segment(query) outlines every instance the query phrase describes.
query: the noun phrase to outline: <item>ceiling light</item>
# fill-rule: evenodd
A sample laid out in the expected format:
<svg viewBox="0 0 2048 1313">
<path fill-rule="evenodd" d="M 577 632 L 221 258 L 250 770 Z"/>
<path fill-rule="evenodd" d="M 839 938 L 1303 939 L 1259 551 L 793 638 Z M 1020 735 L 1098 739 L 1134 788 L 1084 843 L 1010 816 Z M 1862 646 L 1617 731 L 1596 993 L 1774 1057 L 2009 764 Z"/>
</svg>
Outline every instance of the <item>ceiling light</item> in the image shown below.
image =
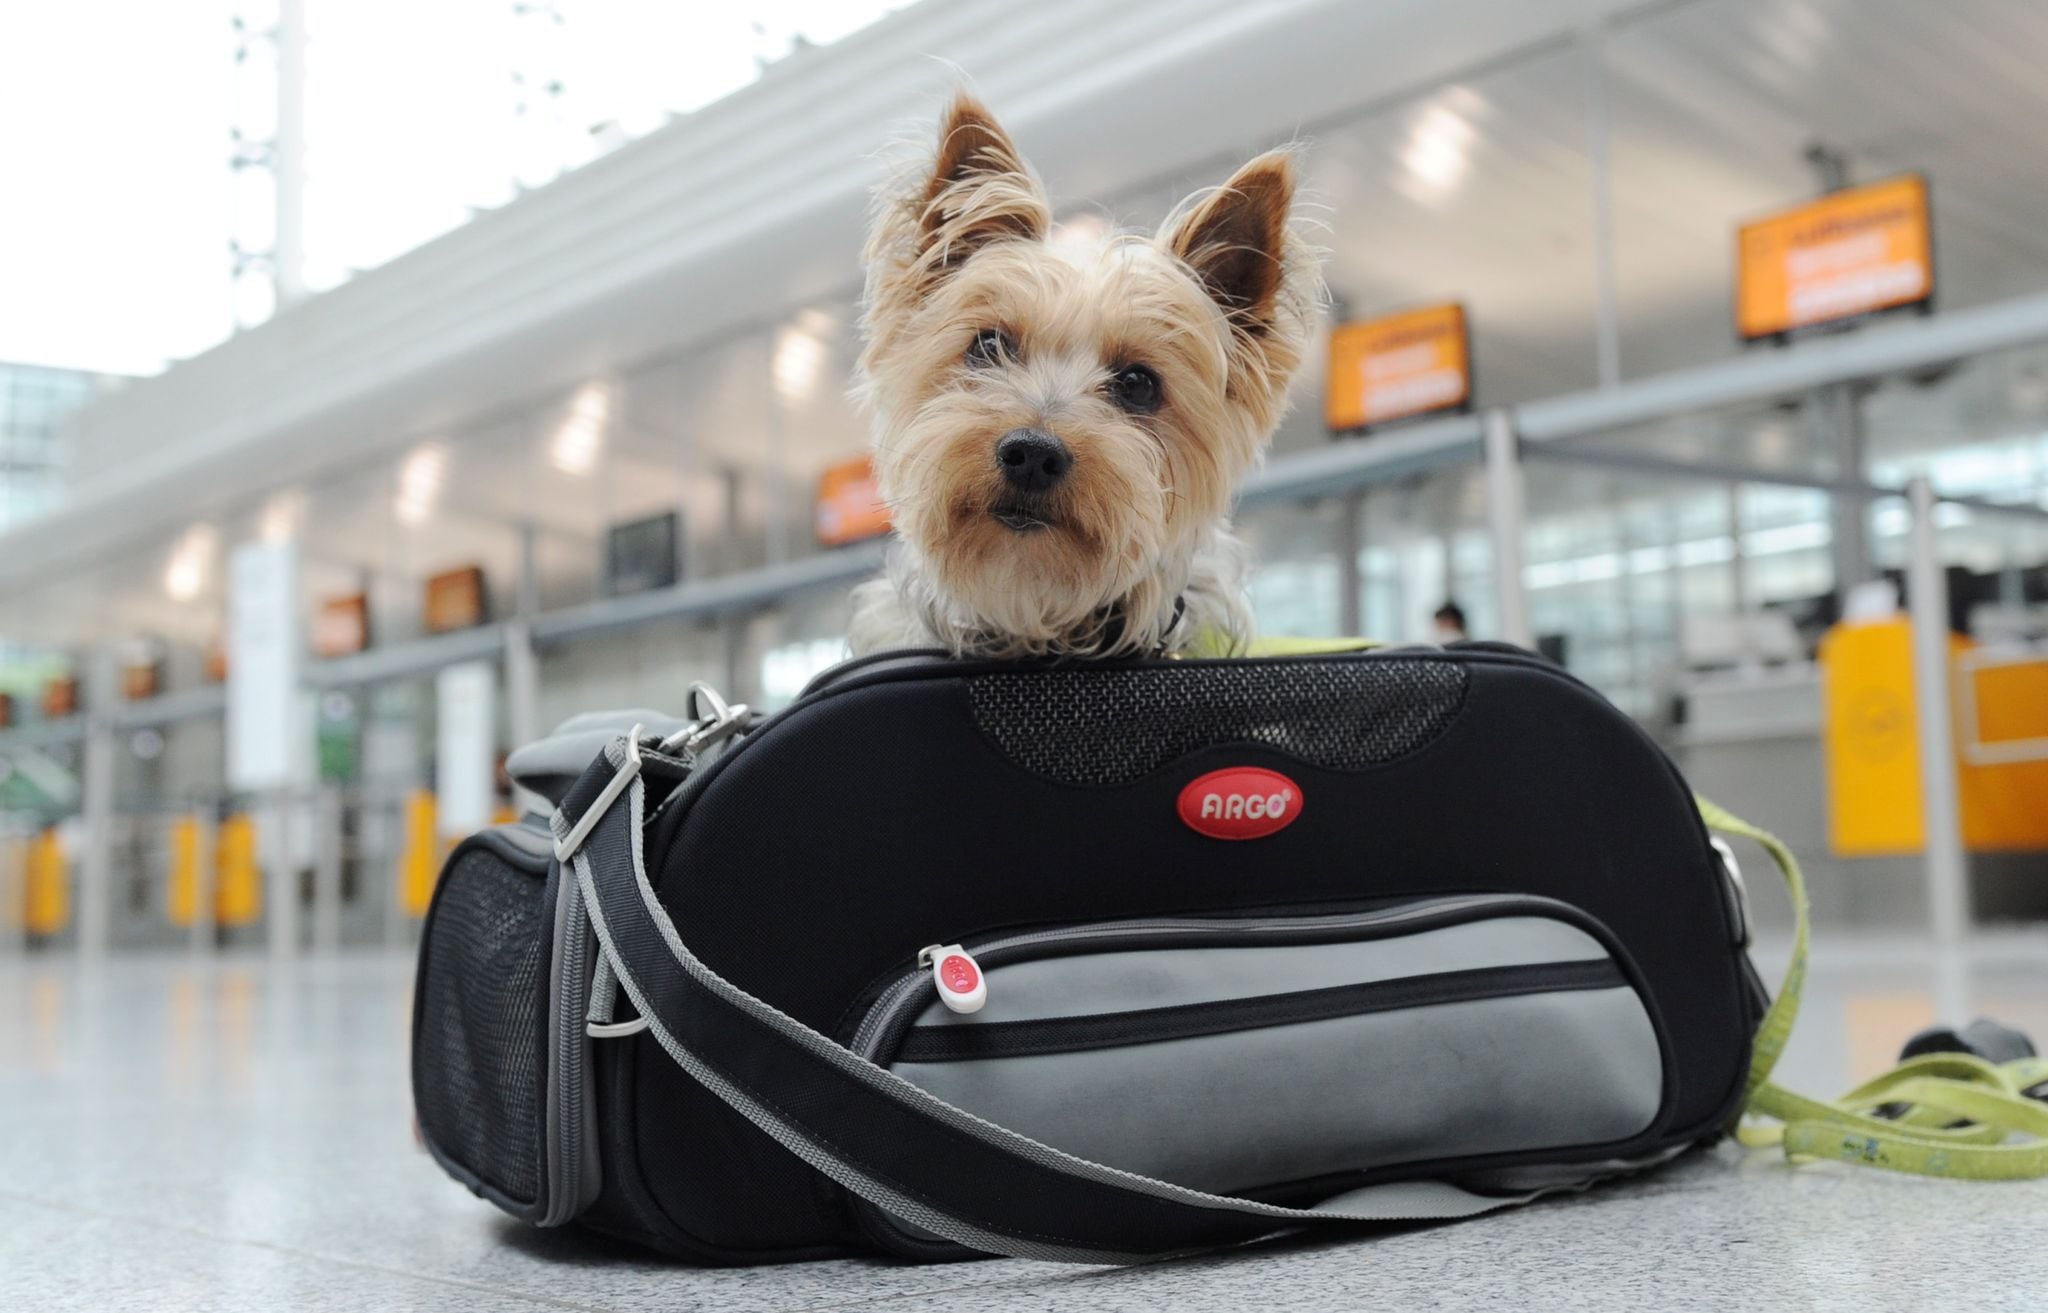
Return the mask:
<svg viewBox="0 0 2048 1313">
<path fill-rule="evenodd" d="M 1396 183 L 1404 193 L 1424 202 L 1438 200 L 1458 188 L 1469 171 L 1471 148 L 1477 135 L 1472 119 L 1486 109 L 1483 99 L 1454 87 L 1422 108 L 1413 118 L 1398 156 L 1404 175 Z"/>
<path fill-rule="evenodd" d="M 808 400 L 815 390 L 826 359 L 826 347 L 820 336 L 800 324 L 786 328 L 778 335 L 771 365 L 773 381 L 777 393 L 786 403 L 797 404 Z"/>
<path fill-rule="evenodd" d="M 446 448 L 439 443 L 428 443 L 416 449 L 406 457 L 400 469 L 394 511 L 400 521 L 408 525 L 417 525 L 425 521 L 431 513 L 438 498 L 444 477 L 447 458 Z"/>
<path fill-rule="evenodd" d="M 571 403 L 567 416 L 555 433 L 550 449 L 550 462 L 557 470 L 573 475 L 586 475 L 594 468 L 602 447 L 611 407 L 609 388 L 599 383 L 590 383 L 580 389 Z"/>
<path fill-rule="evenodd" d="M 172 552 L 164 573 L 164 586 L 166 593 L 174 602 L 189 602 L 195 600 L 205 589 L 212 559 L 218 540 L 218 533 L 211 525 L 199 524 L 191 527 L 182 535 Z"/>
<path fill-rule="evenodd" d="M 259 523 L 259 536 L 265 542 L 275 544 L 286 542 L 294 538 L 304 518 L 307 502 L 305 493 L 297 489 L 289 489 L 275 495 L 267 501 L 261 513 Z"/>
</svg>

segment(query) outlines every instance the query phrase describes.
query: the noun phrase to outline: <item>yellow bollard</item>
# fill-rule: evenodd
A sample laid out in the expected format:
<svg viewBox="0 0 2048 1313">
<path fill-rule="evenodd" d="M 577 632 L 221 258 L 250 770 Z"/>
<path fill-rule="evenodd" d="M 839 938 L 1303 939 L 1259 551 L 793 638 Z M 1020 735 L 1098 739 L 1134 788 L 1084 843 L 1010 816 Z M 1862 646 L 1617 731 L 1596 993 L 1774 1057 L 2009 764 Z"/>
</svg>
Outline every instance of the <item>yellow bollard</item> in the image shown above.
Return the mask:
<svg viewBox="0 0 2048 1313">
<path fill-rule="evenodd" d="M 27 866 L 25 922 L 28 933 L 39 936 L 55 935 L 68 924 L 70 910 L 68 872 L 60 841 L 55 828 L 45 828 L 31 842 Z"/>
<path fill-rule="evenodd" d="M 435 795 L 431 791 L 419 790 L 408 796 L 405 806 L 405 834 L 400 856 L 398 876 L 398 893 L 400 908 L 408 917 L 419 918 L 425 915 L 435 887 L 442 850 L 437 828 L 437 807 Z"/>
<path fill-rule="evenodd" d="M 199 851 L 200 825 L 198 817 L 189 815 L 172 819 L 168 838 L 169 860 L 166 914 L 171 925 L 190 928 L 199 914 Z"/>
<path fill-rule="evenodd" d="M 255 922 L 262 913 L 262 882 L 257 860 L 257 834 L 254 820 L 246 814 L 235 814 L 221 822 L 216 843 L 215 913 L 217 924 L 224 926 L 242 926 Z"/>
</svg>

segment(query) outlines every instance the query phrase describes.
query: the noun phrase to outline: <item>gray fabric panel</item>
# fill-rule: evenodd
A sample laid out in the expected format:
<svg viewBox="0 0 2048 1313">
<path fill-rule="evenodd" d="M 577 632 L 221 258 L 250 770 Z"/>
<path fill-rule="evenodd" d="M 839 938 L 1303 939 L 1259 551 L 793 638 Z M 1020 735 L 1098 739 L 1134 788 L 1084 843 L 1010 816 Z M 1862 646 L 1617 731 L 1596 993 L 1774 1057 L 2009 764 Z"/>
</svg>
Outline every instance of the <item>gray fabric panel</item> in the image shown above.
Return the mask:
<svg viewBox="0 0 2048 1313">
<path fill-rule="evenodd" d="M 897 1065 L 893 1070 L 951 1104 L 1082 1158 L 1204 1191 L 1241 1190 L 1355 1168 L 1493 1153 L 1598 1144 L 1624 1139 L 1647 1129 L 1662 1099 L 1662 1062 L 1654 1031 L 1634 990 L 1621 988 L 1482 1000 L 1106 1050 L 975 1062 Z"/>
<path fill-rule="evenodd" d="M 1591 936 L 1574 926 L 1545 917 L 1519 916 L 1474 922 L 1391 938 L 1315 945 L 1151 949 L 1036 959 L 988 968 L 988 1004 L 977 1014 L 955 1014 L 934 998 L 916 1024 L 947 1026 L 1086 1015 L 1254 997 L 1466 969 L 1603 959 L 1607 951 Z"/>
<path fill-rule="evenodd" d="M 518 748 L 507 758 L 506 769 L 512 781 L 554 803 L 608 745 L 640 723 L 648 735 L 666 737 L 691 723 L 683 719 L 644 708 L 586 713 L 571 717 L 548 736 Z"/>
</svg>

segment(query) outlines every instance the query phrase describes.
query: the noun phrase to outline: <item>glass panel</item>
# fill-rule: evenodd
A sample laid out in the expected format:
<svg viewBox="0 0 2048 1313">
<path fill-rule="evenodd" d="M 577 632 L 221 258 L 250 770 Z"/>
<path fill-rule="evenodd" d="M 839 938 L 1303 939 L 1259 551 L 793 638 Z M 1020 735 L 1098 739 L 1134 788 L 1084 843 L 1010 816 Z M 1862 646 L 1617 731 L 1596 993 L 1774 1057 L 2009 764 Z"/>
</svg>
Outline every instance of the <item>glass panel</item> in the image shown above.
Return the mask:
<svg viewBox="0 0 2048 1313">
<path fill-rule="evenodd" d="M 774 607 L 749 618 L 744 627 L 733 695 L 757 707 L 772 710 L 789 704 L 813 676 L 847 658 L 846 632 L 850 610 L 847 588 L 837 585 L 792 595 Z"/>
<path fill-rule="evenodd" d="M 1254 560 L 1251 593 L 1258 634 L 1282 636 L 1340 636 L 1343 631 L 1343 574 L 1340 558 L 1344 503 L 1336 498 L 1312 503 L 1287 503 L 1256 508 L 1240 516 L 1239 529 L 1252 550 Z"/>
<path fill-rule="evenodd" d="M 1653 722 L 1667 721 L 1687 671 L 1804 660 L 1835 613 L 1829 495 L 1816 491 L 1538 463 L 1529 467 L 1527 573 L 1532 628 L 1545 649 L 1628 711 Z"/>
</svg>

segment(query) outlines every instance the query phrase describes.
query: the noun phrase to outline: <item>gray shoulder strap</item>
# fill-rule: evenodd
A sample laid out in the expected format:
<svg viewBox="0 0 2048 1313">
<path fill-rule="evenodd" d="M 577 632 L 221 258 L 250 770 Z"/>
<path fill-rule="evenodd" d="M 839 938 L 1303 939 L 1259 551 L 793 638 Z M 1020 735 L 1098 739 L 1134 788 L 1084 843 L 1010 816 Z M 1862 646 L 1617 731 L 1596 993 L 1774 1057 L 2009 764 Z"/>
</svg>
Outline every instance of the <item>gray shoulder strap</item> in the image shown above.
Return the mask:
<svg viewBox="0 0 2048 1313">
<path fill-rule="evenodd" d="M 696 958 L 650 886 L 641 844 L 647 793 L 636 743 L 615 739 L 569 791 L 554 821 L 558 843 L 581 833 L 562 855 L 571 864 L 605 960 L 660 1047 L 687 1073 L 790 1151 L 835 1182 L 911 1225 L 979 1251 L 1020 1257 L 1091 1263 L 1131 1262 L 1251 1239 L 1312 1224 L 1446 1219 L 1468 1216 L 1526 1201 L 1547 1190 L 1575 1187 L 1622 1164 L 1595 1165 L 1567 1179 L 1504 1182 L 1501 1193 L 1481 1193 L 1430 1180 L 1356 1189 L 1309 1208 L 1285 1207 L 1200 1191 L 1092 1162 L 996 1125 L 936 1097 L 731 984 Z"/>
</svg>

